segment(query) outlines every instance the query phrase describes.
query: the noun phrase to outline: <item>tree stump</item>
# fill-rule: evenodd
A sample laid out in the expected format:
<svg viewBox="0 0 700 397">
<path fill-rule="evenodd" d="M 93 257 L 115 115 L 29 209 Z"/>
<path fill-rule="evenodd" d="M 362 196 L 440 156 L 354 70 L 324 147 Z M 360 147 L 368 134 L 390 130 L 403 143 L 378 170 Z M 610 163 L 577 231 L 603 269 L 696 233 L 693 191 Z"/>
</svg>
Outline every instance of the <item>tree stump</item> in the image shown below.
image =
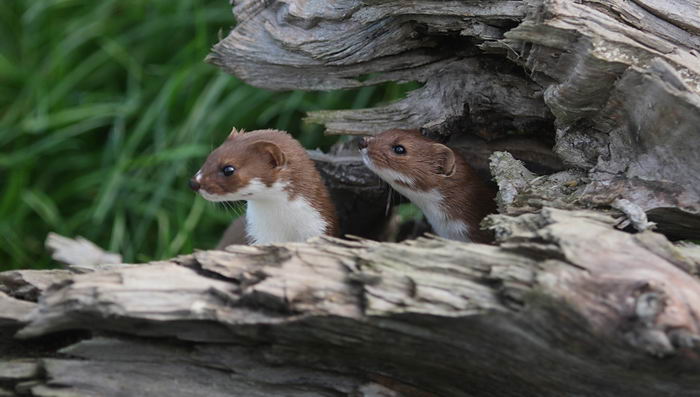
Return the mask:
<svg viewBox="0 0 700 397">
<path fill-rule="evenodd" d="M 374 134 L 389 128 L 415 128 L 456 148 L 497 183 L 499 212 L 483 221 L 498 239 L 494 245 L 464 243 L 429 237 L 394 244 L 358 238 L 322 238 L 303 243 L 256 246 L 235 245 L 147 264 L 80 265 L 52 271 L 13 271 L 0 273 L 0 395 L 69 396 L 276 396 L 699 396 L 700 391 L 700 247 L 672 240 L 700 238 L 700 7 L 699 0 L 655 2 L 649 0 L 572 2 L 567 0 L 465 1 L 243 0 L 233 2 L 238 26 L 213 49 L 208 61 L 256 86 L 272 89 L 322 90 L 357 87 L 391 81 L 418 81 L 423 85 L 396 103 L 373 109 L 315 112 L 308 119 L 324 124 L 330 134 Z M 385 190 L 350 151 L 313 155 L 332 189 L 348 229 L 375 235 L 386 206 Z M 113 258 L 91 248 L 93 258 Z M 65 247 L 74 247 L 68 240 L 53 239 Z M 359 207 L 366 216 L 351 219 Z"/>
</svg>

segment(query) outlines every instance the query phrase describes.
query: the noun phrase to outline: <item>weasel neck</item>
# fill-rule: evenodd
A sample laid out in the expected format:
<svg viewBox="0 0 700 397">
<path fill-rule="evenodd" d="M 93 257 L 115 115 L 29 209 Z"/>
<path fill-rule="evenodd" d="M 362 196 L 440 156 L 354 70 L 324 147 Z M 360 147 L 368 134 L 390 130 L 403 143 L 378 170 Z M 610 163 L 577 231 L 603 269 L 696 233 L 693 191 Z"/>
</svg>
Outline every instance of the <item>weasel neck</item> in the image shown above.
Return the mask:
<svg viewBox="0 0 700 397">
<path fill-rule="evenodd" d="M 449 214 L 447 209 L 444 204 L 444 197 L 437 188 L 429 191 L 414 190 L 398 185 L 392 187 L 407 198 L 414 204 L 419 207 L 437 235 L 449 239 L 467 242 L 471 242 L 470 231 L 470 227 L 464 220 Z"/>
<path fill-rule="evenodd" d="M 325 234 L 328 224 L 321 214 L 303 195 L 299 194 L 294 197 L 285 189 L 289 183 L 275 182 L 264 194 L 253 199 L 249 199 L 247 203 L 246 218 L 247 225 L 246 230 L 252 244 L 266 244 L 284 242 L 301 242 L 313 237 Z"/>
</svg>

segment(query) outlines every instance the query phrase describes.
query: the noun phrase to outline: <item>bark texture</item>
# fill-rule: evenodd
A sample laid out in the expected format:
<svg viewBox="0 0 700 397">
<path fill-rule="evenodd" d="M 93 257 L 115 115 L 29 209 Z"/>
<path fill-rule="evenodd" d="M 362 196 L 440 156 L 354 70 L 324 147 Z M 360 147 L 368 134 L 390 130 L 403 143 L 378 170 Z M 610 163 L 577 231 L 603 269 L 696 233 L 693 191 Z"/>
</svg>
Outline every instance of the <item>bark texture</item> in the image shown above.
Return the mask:
<svg viewBox="0 0 700 397">
<path fill-rule="evenodd" d="M 51 273 L 58 281 L 48 287 L 27 271 L 2 272 L 0 280 L 6 293 L 0 304 L 10 301 L 21 313 L 3 317 L 2 329 L 18 329 L 23 342 L 4 340 L 0 380 L 10 394 L 25 392 L 38 396 L 204 395 L 367 396 L 536 396 L 586 395 L 619 396 L 697 395 L 700 345 L 700 282 L 690 271 L 697 268 L 697 261 L 653 231 L 631 234 L 613 228 L 621 220 L 595 212 L 548 209 L 515 217 L 496 215 L 487 220 L 499 239 L 499 247 L 426 238 L 397 244 L 324 238 L 310 242 L 270 246 L 230 246 L 224 251 L 204 251 L 153 264 L 113 266 L 82 274 Z M 19 298 L 28 287 L 41 291 L 39 302 Z"/>
<path fill-rule="evenodd" d="M 700 227 L 700 184 L 696 173 L 700 166 L 700 21 L 698 0 L 665 2 L 615 0 L 574 2 L 565 0 L 489 1 L 324 1 L 286 0 L 266 2 L 245 0 L 234 2 L 239 25 L 215 47 L 208 60 L 254 85 L 270 89 L 298 89 L 319 90 L 356 87 L 390 81 L 417 81 L 424 84 L 401 101 L 379 108 L 311 113 L 309 120 L 325 124 L 328 133 L 371 134 L 390 128 L 422 128 L 426 134 L 447 137 L 478 136 L 490 141 L 516 135 L 535 144 L 551 145 L 555 157 L 569 169 L 583 170 L 585 188 L 577 195 L 577 207 L 613 207 L 615 199 L 623 199 L 642 210 L 665 233 L 674 238 L 698 238 Z M 534 172 L 552 172 L 551 163 L 530 162 Z M 516 158 L 528 161 L 527 156 L 522 149 Z"/>
<path fill-rule="evenodd" d="M 499 213 L 483 223 L 497 235 L 495 245 L 468 244 L 429 237 L 397 243 L 324 238 L 302 243 L 262 246 L 233 245 L 218 251 L 202 251 L 165 261 L 136 265 L 102 263 L 119 261 L 86 242 L 52 237 L 48 245 L 70 266 L 66 270 L 0 272 L 0 396 L 350 396 L 698 396 L 700 391 L 700 248 L 691 242 L 672 244 L 669 239 L 700 237 L 700 22 L 700 1 L 600 0 L 447 1 L 335 0 L 234 0 L 237 27 L 215 47 L 208 60 L 249 83 L 263 88 L 320 90 L 350 88 L 391 81 L 423 84 L 397 103 L 370 109 L 310 113 L 309 121 L 323 123 L 331 134 L 373 134 L 389 128 L 415 128 L 458 149 L 481 174 L 497 183 Z M 344 232 L 377 238 L 385 227 L 389 190 L 363 166 L 351 148 L 340 146 L 330 154 L 312 153 L 337 202 Z"/>
</svg>

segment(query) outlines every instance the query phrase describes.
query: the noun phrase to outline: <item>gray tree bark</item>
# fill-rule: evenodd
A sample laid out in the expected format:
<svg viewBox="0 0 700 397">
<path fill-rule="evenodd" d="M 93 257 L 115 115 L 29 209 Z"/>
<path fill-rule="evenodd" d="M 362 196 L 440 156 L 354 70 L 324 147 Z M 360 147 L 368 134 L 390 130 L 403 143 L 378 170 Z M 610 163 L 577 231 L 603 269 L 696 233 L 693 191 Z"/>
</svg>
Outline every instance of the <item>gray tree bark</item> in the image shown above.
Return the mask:
<svg viewBox="0 0 700 397">
<path fill-rule="evenodd" d="M 84 273 L 15 271 L 0 273 L 2 330 L 16 330 L 21 341 L 2 338 L 0 376 L 7 394 L 26 392 L 36 396 L 207 395 L 379 396 L 394 395 L 425 396 L 552 396 L 571 395 L 622 396 L 697 395 L 700 298 L 697 248 L 676 247 L 654 231 L 631 234 L 614 229 L 619 220 L 596 212 L 545 209 L 536 214 L 491 217 L 488 222 L 498 237 L 498 246 L 467 244 L 442 239 L 424 238 L 398 244 L 324 238 L 309 242 L 271 246 L 230 246 L 224 251 L 202 251 L 168 261 L 139 265 L 117 265 Z M 51 285 L 44 282 L 49 275 L 57 280 Z M 41 296 L 36 304 L 28 296 Z"/>
<path fill-rule="evenodd" d="M 48 243 L 70 266 L 64 270 L 0 272 L 0 395 L 69 396 L 629 396 L 700 396 L 700 247 L 691 243 L 671 243 L 669 239 L 700 238 L 700 54 L 700 3 L 696 0 L 525 1 L 235 0 L 236 28 L 215 47 L 208 60 L 254 85 L 265 88 L 320 90 L 357 87 L 391 81 L 423 83 L 403 100 L 380 108 L 312 113 L 308 119 L 324 124 L 330 134 L 374 134 L 388 128 L 416 128 L 458 149 L 483 174 L 490 174 L 498 186 L 499 213 L 483 223 L 497 235 L 495 245 L 468 244 L 429 237 L 397 243 L 325 238 L 302 243 L 261 246 L 235 245 L 143 265 L 104 264 L 118 259 L 82 241 L 53 238 Z M 329 154 L 312 153 L 339 206 L 345 231 L 377 238 L 384 228 L 388 192 L 346 147 Z"/>
<path fill-rule="evenodd" d="M 333 1 L 327 2 L 292 0 L 266 2 L 237 0 L 234 10 L 240 24 L 215 47 L 208 60 L 253 85 L 270 89 L 298 89 L 319 90 L 358 87 L 389 81 L 419 81 L 423 87 L 410 93 L 405 99 L 381 108 L 311 113 L 309 120 L 325 124 L 328 133 L 373 134 L 391 128 L 421 128 L 430 135 L 479 137 L 491 142 L 514 136 L 539 144 L 553 142 L 553 154 L 570 169 L 583 170 L 580 189 L 558 195 L 576 202 L 576 208 L 613 206 L 615 199 L 624 199 L 647 214 L 663 232 L 675 238 L 696 238 L 700 237 L 700 186 L 697 175 L 700 164 L 700 20 L 698 0 L 674 1 L 597 1 L 575 2 L 568 0 L 493 1 Z M 551 170 L 523 153 L 518 157 L 539 171 Z"/>
</svg>

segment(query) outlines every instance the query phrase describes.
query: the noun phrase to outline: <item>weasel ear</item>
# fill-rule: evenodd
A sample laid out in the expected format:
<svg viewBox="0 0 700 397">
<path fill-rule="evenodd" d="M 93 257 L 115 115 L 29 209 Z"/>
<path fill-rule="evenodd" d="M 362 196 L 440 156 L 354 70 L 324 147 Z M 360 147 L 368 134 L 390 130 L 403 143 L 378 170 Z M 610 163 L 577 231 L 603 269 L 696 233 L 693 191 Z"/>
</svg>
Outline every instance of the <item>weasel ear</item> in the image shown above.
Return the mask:
<svg viewBox="0 0 700 397">
<path fill-rule="evenodd" d="M 452 176 L 455 172 L 456 168 L 456 163 L 455 154 L 453 150 L 446 146 L 438 143 L 434 143 L 433 146 L 435 154 L 436 170 L 435 170 L 437 174 L 448 177 Z"/>
<path fill-rule="evenodd" d="M 233 138 L 238 135 L 243 133 L 243 130 L 239 131 L 234 127 L 233 127 L 227 139 L 229 139 Z"/>
<path fill-rule="evenodd" d="M 272 142 L 268 141 L 261 141 L 254 144 L 253 148 L 268 158 L 269 161 L 273 168 L 281 167 L 285 165 L 287 160 L 285 155 L 278 145 Z"/>
</svg>

